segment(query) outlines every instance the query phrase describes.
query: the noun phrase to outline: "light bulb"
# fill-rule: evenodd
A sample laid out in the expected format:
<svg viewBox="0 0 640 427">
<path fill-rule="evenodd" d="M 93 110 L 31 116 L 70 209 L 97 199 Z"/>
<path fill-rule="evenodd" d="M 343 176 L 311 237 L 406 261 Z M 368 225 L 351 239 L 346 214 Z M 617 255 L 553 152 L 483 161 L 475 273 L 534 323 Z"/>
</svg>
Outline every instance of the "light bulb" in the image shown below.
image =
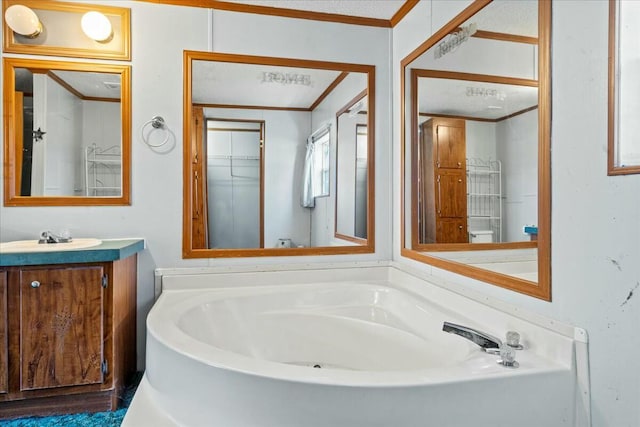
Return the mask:
<svg viewBox="0 0 640 427">
<path fill-rule="evenodd" d="M 20 5 L 12 5 L 5 10 L 5 20 L 7 24 L 15 33 L 31 38 L 37 37 L 42 31 L 42 26 L 35 12 L 26 6 Z"/>
<path fill-rule="evenodd" d="M 93 40 L 100 42 L 108 41 L 113 35 L 111 23 L 105 15 L 99 12 L 91 11 L 84 14 L 81 20 L 81 26 L 84 33 Z"/>
</svg>

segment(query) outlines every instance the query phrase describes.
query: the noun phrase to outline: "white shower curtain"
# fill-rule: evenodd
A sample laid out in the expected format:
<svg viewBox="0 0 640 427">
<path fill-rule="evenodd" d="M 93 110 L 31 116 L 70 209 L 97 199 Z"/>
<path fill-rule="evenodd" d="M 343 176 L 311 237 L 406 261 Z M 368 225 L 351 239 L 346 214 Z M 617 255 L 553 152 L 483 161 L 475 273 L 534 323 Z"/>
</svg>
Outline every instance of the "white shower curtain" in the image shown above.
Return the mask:
<svg viewBox="0 0 640 427">
<path fill-rule="evenodd" d="M 303 174 L 301 197 L 301 203 L 302 207 L 311 208 L 315 207 L 315 199 L 313 193 L 313 156 L 315 145 L 312 136 L 307 139 L 305 160 Z"/>
<path fill-rule="evenodd" d="M 301 205 L 304 207 L 311 208 L 315 207 L 314 181 L 315 179 L 314 160 L 315 142 L 330 132 L 331 122 L 324 124 L 310 135 L 307 139 L 305 160 L 303 174 L 303 178 L 301 196 Z"/>
</svg>

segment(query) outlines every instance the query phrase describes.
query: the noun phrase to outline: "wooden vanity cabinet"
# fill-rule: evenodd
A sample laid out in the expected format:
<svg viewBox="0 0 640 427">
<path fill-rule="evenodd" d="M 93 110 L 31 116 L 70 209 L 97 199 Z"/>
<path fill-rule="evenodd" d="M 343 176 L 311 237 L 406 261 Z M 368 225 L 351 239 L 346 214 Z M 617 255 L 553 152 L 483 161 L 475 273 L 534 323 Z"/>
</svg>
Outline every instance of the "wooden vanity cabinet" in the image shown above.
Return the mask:
<svg viewBox="0 0 640 427">
<path fill-rule="evenodd" d="M 9 367 L 5 385 L 6 393 L 0 395 L 0 419 L 31 415 L 111 410 L 116 409 L 127 381 L 132 378 L 136 367 L 136 254 L 126 258 L 110 262 L 57 265 L 19 266 L 4 268 L 7 298 L 8 352 L 2 365 Z M 0 280 L 0 296 L 3 284 Z"/>
<path fill-rule="evenodd" d="M 7 328 L 7 275 L 6 271 L 0 269 L 0 396 L 8 392 L 8 351 Z"/>
</svg>

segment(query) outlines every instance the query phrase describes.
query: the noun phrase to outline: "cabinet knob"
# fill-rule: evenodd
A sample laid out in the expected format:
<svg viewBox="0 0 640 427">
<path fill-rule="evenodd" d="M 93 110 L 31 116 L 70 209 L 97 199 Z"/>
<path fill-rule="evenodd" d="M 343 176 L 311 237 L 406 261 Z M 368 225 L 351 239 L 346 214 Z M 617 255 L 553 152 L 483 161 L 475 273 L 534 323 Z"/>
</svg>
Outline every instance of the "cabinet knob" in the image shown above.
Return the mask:
<svg viewBox="0 0 640 427">
<path fill-rule="evenodd" d="M 36 280 L 35 280 L 31 282 L 31 286 L 32 288 L 36 288 L 40 287 L 40 282 Z"/>
<path fill-rule="evenodd" d="M 461 225 L 459 225 L 459 229 L 462 230 L 463 228 L 463 226 Z"/>
<path fill-rule="evenodd" d="M 458 179 L 458 182 L 461 183 L 462 183 L 462 179 Z"/>
</svg>

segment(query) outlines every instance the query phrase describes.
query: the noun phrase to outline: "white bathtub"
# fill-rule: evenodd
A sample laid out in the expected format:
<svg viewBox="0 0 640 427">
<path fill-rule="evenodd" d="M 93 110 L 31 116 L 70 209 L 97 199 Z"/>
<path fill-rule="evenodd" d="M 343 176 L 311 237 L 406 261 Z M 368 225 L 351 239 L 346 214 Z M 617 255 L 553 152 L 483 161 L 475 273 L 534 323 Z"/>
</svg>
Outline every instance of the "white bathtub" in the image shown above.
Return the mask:
<svg viewBox="0 0 640 427">
<path fill-rule="evenodd" d="M 302 284 L 319 275 L 303 271 L 291 275 L 275 273 L 240 274 L 242 286 L 234 285 L 239 278 L 228 274 L 178 277 L 173 287 L 187 290 L 165 290 L 147 317 L 147 358 L 145 375 L 123 425 L 242 427 L 330 427 L 489 426 L 576 426 L 576 375 L 573 340 L 516 319 L 509 323 L 521 329 L 527 348 L 517 353 L 519 369 L 507 368 L 496 363 L 497 357 L 481 351 L 478 346 L 460 337 L 441 332 L 444 320 L 475 327 L 498 337 L 506 332 L 473 316 L 482 315 L 487 308 L 479 309 L 465 316 L 412 292 L 411 286 L 386 281 L 349 281 Z M 201 286 L 209 280 L 212 289 L 189 289 L 194 282 Z M 460 308 L 474 307 L 467 300 Z M 492 313 L 484 319 L 501 318 Z"/>
</svg>

